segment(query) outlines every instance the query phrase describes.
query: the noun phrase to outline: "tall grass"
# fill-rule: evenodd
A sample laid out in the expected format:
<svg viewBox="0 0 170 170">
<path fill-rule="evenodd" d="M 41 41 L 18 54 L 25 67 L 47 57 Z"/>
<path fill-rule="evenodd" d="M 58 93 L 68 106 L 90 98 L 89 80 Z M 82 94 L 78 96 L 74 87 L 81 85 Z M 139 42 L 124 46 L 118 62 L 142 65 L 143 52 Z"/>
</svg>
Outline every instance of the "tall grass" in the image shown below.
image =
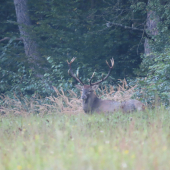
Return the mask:
<svg viewBox="0 0 170 170">
<path fill-rule="evenodd" d="M 26 115 L 30 114 L 37 113 L 42 115 L 48 113 L 55 113 L 53 112 L 68 114 L 78 114 L 83 113 L 83 110 L 81 106 L 82 101 L 81 100 L 74 91 L 71 90 L 66 93 L 68 94 L 69 92 L 69 98 L 65 93 L 63 89 L 62 88 L 58 89 L 55 87 L 53 87 L 55 92 L 56 92 L 56 96 L 54 96 L 46 97 L 45 99 L 41 99 L 36 96 L 34 96 L 31 98 L 20 97 L 20 100 L 14 93 L 14 95 L 13 99 L 7 96 L 0 96 L 0 113 L 12 114 L 19 115 Z M 135 86 L 129 88 L 125 80 L 124 80 L 122 81 L 121 82 L 121 86 L 119 86 L 116 90 L 112 87 L 114 86 L 108 86 L 110 87 L 105 86 L 101 89 L 98 89 L 98 94 L 99 98 L 117 101 L 122 101 L 130 99 L 134 94 L 135 90 Z"/>
<path fill-rule="evenodd" d="M 2 116 L 0 119 L 1 136 L 0 143 L 0 169 L 3 170 L 34 170 L 48 170 L 53 169 L 68 170 L 85 170 L 89 169 L 94 170 L 112 169 L 145 170 L 153 170 L 157 169 L 164 170 L 169 170 L 170 164 L 170 156 L 169 152 L 170 148 L 170 115 L 169 111 L 162 108 L 158 110 L 152 111 L 148 111 L 144 113 L 139 113 L 127 114 L 117 113 L 110 115 L 90 115 L 81 114 L 73 115 L 61 114 L 29 116 Z"/>
</svg>

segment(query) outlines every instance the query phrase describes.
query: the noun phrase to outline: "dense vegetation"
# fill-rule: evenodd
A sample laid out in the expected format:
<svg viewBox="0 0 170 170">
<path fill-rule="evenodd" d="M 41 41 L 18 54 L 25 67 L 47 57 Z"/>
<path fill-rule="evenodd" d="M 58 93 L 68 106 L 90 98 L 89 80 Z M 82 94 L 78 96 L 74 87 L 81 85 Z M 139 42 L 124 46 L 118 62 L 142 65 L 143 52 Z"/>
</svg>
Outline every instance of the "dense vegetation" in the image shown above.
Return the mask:
<svg viewBox="0 0 170 170">
<path fill-rule="evenodd" d="M 74 70 L 79 72 L 79 77 L 87 83 L 94 70 L 96 70 L 96 79 L 99 79 L 102 73 L 106 74 L 108 69 L 105 61 L 113 57 L 115 61 L 114 69 L 106 84 L 116 85 L 119 79 L 126 78 L 131 85 L 138 84 L 138 93 L 141 89 L 146 93 L 142 96 L 137 93 L 138 97 L 147 98 L 150 103 L 156 96 L 168 105 L 169 103 L 169 78 L 170 68 L 169 51 L 170 53 L 169 44 L 170 7 L 170 2 L 166 0 L 118 0 L 109 0 L 105 1 L 101 0 L 72 0 L 74 1 L 63 0 L 53 1 L 39 0 L 35 1 L 31 0 L 26 0 L 22 1 L 18 0 L 10 1 L 3 0 L 0 5 L 0 93 L 11 95 L 15 94 L 18 95 L 30 96 L 37 93 L 43 97 L 51 95 L 54 92 L 52 86 L 58 87 L 62 87 L 65 91 L 73 87 L 76 82 L 68 76 L 67 69 L 68 71 L 66 60 L 71 60 L 72 57 L 78 57 L 73 66 Z M 17 3 L 21 4 L 24 1 L 28 14 L 28 23 L 20 22 L 20 16 L 17 11 Z M 25 38 L 33 43 L 35 47 L 34 49 L 29 48 L 23 39 Z M 23 27 L 25 35 L 19 27 Z M 31 57 L 30 52 L 34 53 Z"/>
</svg>

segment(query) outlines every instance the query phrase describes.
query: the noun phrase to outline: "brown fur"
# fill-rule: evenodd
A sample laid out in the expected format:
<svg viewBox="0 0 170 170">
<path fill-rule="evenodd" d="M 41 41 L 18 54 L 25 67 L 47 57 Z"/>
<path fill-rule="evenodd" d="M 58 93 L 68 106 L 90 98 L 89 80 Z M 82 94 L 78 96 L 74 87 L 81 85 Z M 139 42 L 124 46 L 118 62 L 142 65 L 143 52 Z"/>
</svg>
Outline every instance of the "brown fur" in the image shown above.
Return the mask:
<svg viewBox="0 0 170 170">
<path fill-rule="evenodd" d="M 126 101 L 122 102 L 120 102 L 109 100 L 102 100 L 97 97 L 97 96 L 92 92 L 98 88 L 98 86 L 94 86 L 86 85 L 83 86 L 77 85 L 77 88 L 82 90 L 82 94 L 81 98 L 83 99 L 83 109 L 85 112 L 86 113 L 91 113 L 95 112 L 100 113 L 112 113 L 118 111 L 122 111 L 123 113 L 127 113 L 135 111 L 141 111 L 145 109 L 145 107 L 143 103 L 139 101 L 134 99 L 130 99 Z"/>
</svg>

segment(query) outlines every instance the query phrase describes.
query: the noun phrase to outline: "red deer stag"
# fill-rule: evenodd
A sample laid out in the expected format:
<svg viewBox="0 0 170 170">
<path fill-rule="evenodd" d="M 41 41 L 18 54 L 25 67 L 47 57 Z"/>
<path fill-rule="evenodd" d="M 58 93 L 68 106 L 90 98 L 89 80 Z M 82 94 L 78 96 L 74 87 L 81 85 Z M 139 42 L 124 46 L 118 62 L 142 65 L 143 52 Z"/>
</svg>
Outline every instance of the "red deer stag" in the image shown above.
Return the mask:
<svg viewBox="0 0 170 170">
<path fill-rule="evenodd" d="M 130 112 L 137 111 L 135 110 L 140 111 L 145 109 L 145 107 L 143 103 L 139 101 L 134 99 L 130 99 L 122 102 L 120 102 L 109 100 L 102 100 L 97 97 L 93 92 L 98 88 L 98 84 L 99 84 L 104 81 L 108 78 L 114 65 L 114 60 L 112 57 L 111 62 L 111 66 L 109 65 L 107 61 L 106 62 L 106 63 L 109 67 L 109 71 L 106 77 L 102 78 L 103 79 L 95 83 L 92 83 L 92 79 L 94 75 L 94 72 L 90 80 L 90 85 L 85 85 L 79 78 L 75 76 L 71 68 L 71 64 L 73 63 L 76 58 L 74 58 L 69 62 L 67 61 L 69 68 L 68 72 L 70 76 L 71 76 L 77 80 L 81 85 L 76 85 L 76 87 L 80 90 L 82 90 L 82 94 L 81 98 L 83 101 L 83 109 L 85 113 L 95 113 L 93 112 L 100 113 L 105 113 L 107 112 L 112 113 L 116 111 L 121 111 L 125 113 Z"/>
</svg>

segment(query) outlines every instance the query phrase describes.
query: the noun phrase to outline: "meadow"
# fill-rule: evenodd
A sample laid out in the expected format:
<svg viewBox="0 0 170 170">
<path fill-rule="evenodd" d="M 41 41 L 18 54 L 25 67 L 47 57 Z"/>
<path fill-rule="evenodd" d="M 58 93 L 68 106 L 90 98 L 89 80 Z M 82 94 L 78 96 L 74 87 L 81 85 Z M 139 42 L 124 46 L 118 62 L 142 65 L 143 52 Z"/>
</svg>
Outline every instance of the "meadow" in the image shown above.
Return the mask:
<svg viewBox="0 0 170 170">
<path fill-rule="evenodd" d="M 53 101 L 53 107 L 48 104 L 41 105 L 36 104 L 36 101 L 25 102 L 24 106 L 18 106 L 20 105 L 19 101 L 4 97 L 4 103 L 1 107 L 1 111 L 7 113 L 0 116 L 0 170 L 68 170 L 112 170 L 116 169 L 139 170 L 169 170 L 170 164 L 170 111 L 162 106 L 152 109 L 146 109 L 145 112 L 139 112 L 124 114 L 120 112 L 112 114 L 96 114 L 90 115 L 84 114 L 78 105 L 73 109 L 74 102 L 66 97 L 62 91 L 58 98 L 52 97 L 47 99 Z M 26 109 L 28 104 L 29 106 L 30 110 Z M 47 108 L 50 110 L 47 114 Z M 78 98 L 77 103 L 79 104 Z"/>
<path fill-rule="evenodd" d="M 58 169 L 63 170 L 67 169 L 72 170 L 91 170 L 95 169 L 100 170 L 118 169 L 139 170 L 153 170 L 157 169 L 164 170 L 169 169 L 170 165 L 170 115 L 169 111 L 160 108 L 159 110 L 149 111 L 142 113 L 125 114 L 119 113 L 104 115 L 106 114 L 98 115 L 97 114 L 91 115 L 79 114 L 75 115 L 59 114 L 53 114 L 41 116 L 37 115 L 23 116 L 2 116 L 0 119 L 0 137 L 0 170 L 49 170 Z"/>
</svg>

